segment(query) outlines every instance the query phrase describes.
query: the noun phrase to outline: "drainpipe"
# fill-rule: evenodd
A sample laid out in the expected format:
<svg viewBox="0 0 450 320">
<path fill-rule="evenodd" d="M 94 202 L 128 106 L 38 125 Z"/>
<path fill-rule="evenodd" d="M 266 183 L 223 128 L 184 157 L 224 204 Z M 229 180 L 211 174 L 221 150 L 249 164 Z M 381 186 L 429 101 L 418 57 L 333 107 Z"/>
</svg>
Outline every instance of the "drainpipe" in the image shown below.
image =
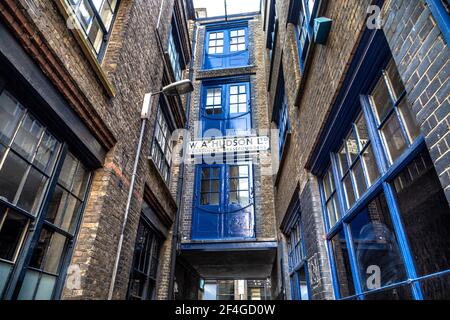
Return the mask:
<svg viewBox="0 0 450 320">
<path fill-rule="evenodd" d="M 184 186 L 184 174 L 185 166 L 184 162 L 181 166 L 180 171 L 178 196 L 178 208 L 177 213 L 175 218 L 175 222 L 173 232 L 172 244 L 171 253 L 171 266 L 169 278 L 169 283 L 168 294 L 170 300 L 175 300 L 174 283 L 175 279 L 175 275 L 177 252 L 180 231 L 179 230 L 181 215 L 181 211 L 183 198 L 182 197 Z M 189 79 L 193 82 L 194 67 L 194 63 L 195 51 L 197 39 L 197 23 L 194 21 L 193 40 L 191 57 L 190 66 L 190 70 Z M 189 130 L 190 115 L 191 101 L 191 94 L 189 94 L 186 104 L 186 120 L 185 129 Z"/>
<path fill-rule="evenodd" d="M 141 114 L 141 131 L 138 144 L 130 186 L 127 201 L 124 218 L 122 225 L 121 232 L 117 249 L 113 270 L 110 286 L 108 294 L 108 300 L 112 300 L 116 279 L 117 276 L 118 266 L 121 254 L 124 238 L 125 231 L 128 220 L 135 183 L 139 161 L 143 143 L 146 125 L 147 122 L 150 116 L 150 112 L 151 104 L 153 96 L 159 93 L 145 94 L 144 102 Z"/>
</svg>

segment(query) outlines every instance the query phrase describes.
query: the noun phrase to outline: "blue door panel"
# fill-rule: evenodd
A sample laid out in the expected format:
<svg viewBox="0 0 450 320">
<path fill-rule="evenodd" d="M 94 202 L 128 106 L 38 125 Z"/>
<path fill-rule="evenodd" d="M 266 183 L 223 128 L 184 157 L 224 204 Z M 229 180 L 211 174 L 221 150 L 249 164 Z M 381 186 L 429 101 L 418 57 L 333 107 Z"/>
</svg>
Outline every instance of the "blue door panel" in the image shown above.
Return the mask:
<svg viewBox="0 0 450 320">
<path fill-rule="evenodd" d="M 248 35 L 248 27 L 242 27 L 220 30 L 214 30 L 208 31 L 205 37 L 204 54 L 204 60 L 203 67 L 206 69 L 213 69 L 232 68 L 241 67 L 249 65 Z M 233 43 L 231 34 L 237 30 L 245 30 L 245 50 L 242 45 L 238 51 L 232 49 Z M 210 36 L 218 33 L 219 32 L 223 32 L 223 48 L 219 52 L 214 48 L 210 50 L 210 45 L 211 41 L 217 45 L 215 38 Z"/>
<path fill-rule="evenodd" d="M 237 165 L 205 165 L 198 165 L 196 169 L 196 178 L 192 230 L 192 239 L 197 240 L 229 239 L 244 238 L 255 238 L 254 206 L 253 185 L 253 169 L 251 163 L 239 164 L 242 167 L 248 167 L 248 177 L 242 180 L 248 179 L 249 200 L 242 204 L 231 202 L 229 192 L 230 187 L 229 176 L 230 168 Z M 204 168 L 215 168 L 220 167 L 221 177 L 220 205 L 209 205 L 202 202 L 201 189 L 202 173 Z"/>
</svg>

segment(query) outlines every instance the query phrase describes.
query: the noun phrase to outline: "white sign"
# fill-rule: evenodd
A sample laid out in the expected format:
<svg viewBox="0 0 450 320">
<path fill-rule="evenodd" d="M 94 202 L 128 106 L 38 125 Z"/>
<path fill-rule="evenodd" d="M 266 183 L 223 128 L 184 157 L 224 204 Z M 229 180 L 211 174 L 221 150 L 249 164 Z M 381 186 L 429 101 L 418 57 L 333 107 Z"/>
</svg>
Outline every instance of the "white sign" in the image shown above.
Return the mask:
<svg viewBox="0 0 450 320">
<path fill-rule="evenodd" d="M 269 137 L 265 136 L 256 136 L 254 137 L 243 137 L 221 138 L 215 138 L 204 140 L 200 140 L 188 142 L 188 148 L 187 153 L 190 155 L 215 154 L 220 153 L 243 152 L 249 152 L 266 151 L 270 149 L 270 141 Z"/>
</svg>

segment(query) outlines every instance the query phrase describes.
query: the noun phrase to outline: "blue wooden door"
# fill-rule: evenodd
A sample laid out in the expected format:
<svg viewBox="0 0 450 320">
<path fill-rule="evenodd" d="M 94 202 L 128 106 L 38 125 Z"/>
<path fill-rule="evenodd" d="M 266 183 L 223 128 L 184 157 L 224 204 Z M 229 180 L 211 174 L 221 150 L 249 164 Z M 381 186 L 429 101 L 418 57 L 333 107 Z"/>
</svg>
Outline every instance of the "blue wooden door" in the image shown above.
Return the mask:
<svg viewBox="0 0 450 320">
<path fill-rule="evenodd" d="M 249 238 L 255 237 L 254 224 L 253 168 L 251 163 L 233 164 L 234 165 L 201 165 L 197 166 L 192 229 L 192 238 L 198 240 Z"/>
</svg>

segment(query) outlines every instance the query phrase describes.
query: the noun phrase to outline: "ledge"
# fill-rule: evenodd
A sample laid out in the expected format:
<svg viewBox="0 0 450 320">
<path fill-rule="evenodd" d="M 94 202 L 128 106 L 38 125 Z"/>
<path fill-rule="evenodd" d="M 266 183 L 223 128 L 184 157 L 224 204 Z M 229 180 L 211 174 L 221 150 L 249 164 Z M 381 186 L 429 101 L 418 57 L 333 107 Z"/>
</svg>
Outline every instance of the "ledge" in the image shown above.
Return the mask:
<svg viewBox="0 0 450 320">
<path fill-rule="evenodd" d="M 97 59 L 93 53 L 91 49 L 89 44 L 85 38 L 83 32 L 81 31 L 82 27 L 76 18 L 71 18 L 73 15 L 72 9 L 70 7 L 64 0 L 55 1 L 58 8 L 66 21 L 69 21 L 69 19 L 73 22 L 77 24 L 77 27 L 71 29 L 73 35 L 80 46 L 88 61 L 93 68 L 93 70 L 97 76 L 103 86 L 110 97 L 116 97 L 116 90 L 114 86 L 108 79 L 106 74 L 103 70 Z"/>
</svg>

